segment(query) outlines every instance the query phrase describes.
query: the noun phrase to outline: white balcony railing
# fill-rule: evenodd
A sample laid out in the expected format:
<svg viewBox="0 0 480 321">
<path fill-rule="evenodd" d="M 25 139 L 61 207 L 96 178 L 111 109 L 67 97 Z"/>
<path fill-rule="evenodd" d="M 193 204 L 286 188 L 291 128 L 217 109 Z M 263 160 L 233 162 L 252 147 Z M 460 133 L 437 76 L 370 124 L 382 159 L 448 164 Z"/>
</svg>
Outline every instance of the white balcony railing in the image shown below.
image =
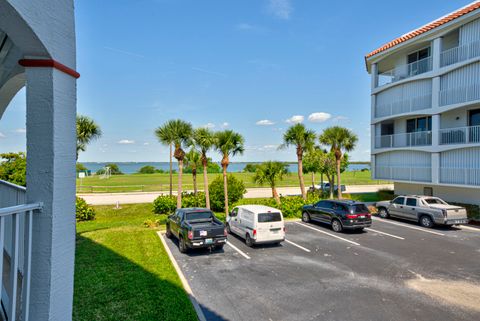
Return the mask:
<svg viewBox="0 0 480 321">
<path fill-rule="evenodd" d="M 480 100 L 480 83 L 476 83 L 474 84 L 446 89 L 440 91 L 440 106 L 444 106 L 449 105 L 456 104 L 473 101 Z"/>
<path fill-rule="evenodd" d="M 376 118 L 384 117 L 417 111 L 417 110 L 430 109 L 432 106 L 432 97 L 431 93 L 419 96 L 384 104 L 378 104 L 375 109 L 375 114 Z"/>
<path fill-rule="evenodd" d="M 480 143 L 480 126 L 470 126 L 464 127 L 442 129 L 439 132 L 439 142 L 441 145 L 464 144 L 471 144 Z"/>
<path fill-rule="evenodd" d="M 375 145 L 376 148 L 399 148 L 403 147 L 426 146 L 430 146 L 432 143 L 432 131 L 423 131 L 421 132 L 403 133 L 399 134 L 389 135 L 376 136 Z"/>
<path fill-rule="evenodd" d="M 459 62 L 464 61 L 475 58 L 480 56 L 480 41 L 476 41 L 460 46 L 459 46 L 446 50 L 441 53 L 441 65 L 442 67 L 454 64 Z"/>
<path fill-rule="evenodd" d="M 480 186 L 480 168 L 440 168 L 440 183 L 449 184 L 461 185 Z"/>
<path fill-rule="evenodd" d="M 382 86 L 415 76 L 424 73 L 428 72 L 432 70 L 432 57 L 428 57 L 412 63 L 399 66 L 391 70 L 378 74 L 378 87 Z"/>
<path fill-rule="evenodd" d="M 406 181 L 419 182 L 431 182 L 431 167 L 405 166 L 375 166 L 375 178 L 377 179 Z"/>
<path fill-rule="evenodd" d="M 30 285 L 32 230 L 32 217 L 37 210 L 41 210 L 42 203 L 30 204 L 19 204 L 25 202 L 25 188 L 21 187 L 0 180 L 0 218 L 0 249 L 1 253 L 0 260 L 0 301 L 8 320 L 29 320 Z"/>
</svg>

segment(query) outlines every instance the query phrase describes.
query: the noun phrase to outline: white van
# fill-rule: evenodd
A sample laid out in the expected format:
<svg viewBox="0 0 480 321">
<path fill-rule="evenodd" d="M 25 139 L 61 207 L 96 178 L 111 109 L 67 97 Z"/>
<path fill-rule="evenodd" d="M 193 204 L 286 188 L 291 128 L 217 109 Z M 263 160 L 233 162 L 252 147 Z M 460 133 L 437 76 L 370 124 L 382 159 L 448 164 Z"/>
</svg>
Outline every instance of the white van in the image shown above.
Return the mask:
<svg viewBox="0 0 480 321">
<path fill-rule="evenodd" d="M 279 243 L 285 240 L 285 231 L 283 215 L 280 210 L 271 207 L 260 205 L 242 205 L 234 208 L 226 219 L 228 232 L 233 233 L 245 239 L 247 246 L 251 247 L 255 244 L 266 243 Z"/>
</svg>

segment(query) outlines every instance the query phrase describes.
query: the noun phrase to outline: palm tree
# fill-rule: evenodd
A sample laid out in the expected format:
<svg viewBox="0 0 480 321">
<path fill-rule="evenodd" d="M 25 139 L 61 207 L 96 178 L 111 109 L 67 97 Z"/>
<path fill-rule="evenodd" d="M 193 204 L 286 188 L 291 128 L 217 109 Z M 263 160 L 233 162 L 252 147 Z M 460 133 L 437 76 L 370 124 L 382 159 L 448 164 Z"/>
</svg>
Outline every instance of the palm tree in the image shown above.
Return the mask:
<svg viewBox="0 0 480 321">
<path fill-rule="evenodd" d="M 93 141 L 101 137 L 102 133 L 100 128 L 98 124 L 96 124 L 94 120 L 86 116 L 81 115 L 77 115 L 76 120 L 77 142 L 76 153 L 76 157 L 78 161 L 79 153 L 81 151 L 85 151 L 88 144 Z"/>
<path fill-rule="evenodd" d="M 207 154 L 214 145 L 215 143 L 215 137 L 214 133 L 210 130 L 206 128 L 199 128 L 194 131 L 192 139 L 194 145 L 200 150 L 201 156 L 201 160 L 203 167 L 204 189 L 206 201 L 206 207 L 210 210 L 210 201 L 208 185 L 208 162 L 209 162 Z"/>
<path fill-rule="evenodd" d="M 189 152 L 185 155 L 184 165 L 192 170 L 192 174 L 194 191 L 194 195 L 197 196 L 198 189 L 197 188 L 197 168 L 202 165 L 202 159 L 201 155 L 198 151 L 193 148 L 191 148 Z"/>
<path fill-rule="evenodd" d="M 242 155 L 244 151 L 244 139 L 242 135 L 231 130 L 226 130 L 215 133 L 215 147 L 218 152 L 222 155 L 221 165 L 223 169 L 224 190 L 225 204 L 225 213 L 228 214 L 228 201 L 227 168 L 229 164 L 229 158 L 237 155 L 238 154 Z"/>
<path fill-rule="evenodd" d="M 169 157 L 169 166 L 170 164 L 169 171 L 169 195 L 172 196 L 173 194 L 173 147 L 174 139 L 173 134 L 174 130 L 173 129 L 173 120 L 166 123 L 160 127 L 156 129 L 155 133 L 159 141 L 164 145 L 169 146 L 170 150 Z"/>
<path fill-rule="evenodd" d="M 338 194 L 338 198 L 341 199 L 342 197 L 341 184 L 341 163 L 343 156 L 343 151 L 350 151 L 354 149 L 358 140 L 358 136 L 348 129 L 343 127 L 337 126 L 333 126 L 325 129 L 319 139 L 321 144 L 326 145 L 331 147 L 331 152 L 335 155 L 336 165 L 337 178 Z"/>
<path fill-rule="evenodd" d="M 285 148 L 291 146 L 295 146 L 298 164 L 298 174 L 302 196 L 305 201 L 306 199 L 306 195 L 304 179 L 303 174 L 303 157 L 304 153 L 312 149 L 313 149 L 315 143 L 316 135 L 313 130 L 309 130 L 302 124 L 296 124 L 287 129 L 284 135 L 283 139 L 284 143 L 279 148 Z"/>
<path fill-rule="evenodd" d="M 184 146 L 188 146 L 190 143 L 193 130 L 191 124 L 182 120 L 179 119 L 175 120 L 171 120 L 161 127 L 156 131 L 157 137 L 161 140 L 161 134 L 165 134 L 165 137 L 172 139 L 172 144 L 174 148 L 173 156 L 177 159 L 178 163 L 178 180 L 177 203 L 177 208 L 181 208 L 182 200 L 182 183 L 183 167 L 183 163 L 185 156 L 185 152 L 183 149 Z"/>
<path fill-rule="evenodd" d="M 284 175 L 288 174 L 288 164 L 276 161 L 268 161 L 258 166 L 258 167 L 253 178 L 255 182 L 261 185 L 268 183 L 272 190 L 272 197 L 276 200 L 277 204 L 280 204 L 280 199 L 276 189 L 277 183 L 278 181 L 283 179 Z"/>
</svg>

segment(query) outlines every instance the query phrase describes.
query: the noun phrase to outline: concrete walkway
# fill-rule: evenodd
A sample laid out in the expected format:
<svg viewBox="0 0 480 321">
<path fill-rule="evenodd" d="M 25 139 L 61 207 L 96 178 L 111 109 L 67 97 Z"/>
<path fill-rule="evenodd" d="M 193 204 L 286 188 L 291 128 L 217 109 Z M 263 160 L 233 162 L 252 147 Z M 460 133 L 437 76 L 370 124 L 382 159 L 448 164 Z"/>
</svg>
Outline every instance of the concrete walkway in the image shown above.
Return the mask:
<svg viewBox="0 0 480 321">
<path fill-rule="evenodd" d="M 160 195 L 167 195 L 169 192 L 138 192 L 136 193 L 105 193 L 83 194 L 76 194 L 80 197 L 86 200 L 88 204 L 95 205 L 113 205 L 117 203 L 122 204 L 150 203 Z M 393 189 L 393 184 L 388 184 L 386 185 L 354 185 L 346 186 L 346 193 L 363 193 L 376 192 L 381 189 Z M 272 193 L 270 188 L 249 188 L 244 196 L 246 198 L 254 198 L 271 197 Z M 278 187 L 278 193 L 283 196 L 292 195 L 300 195 L 300 187 Z"/>
</svg>

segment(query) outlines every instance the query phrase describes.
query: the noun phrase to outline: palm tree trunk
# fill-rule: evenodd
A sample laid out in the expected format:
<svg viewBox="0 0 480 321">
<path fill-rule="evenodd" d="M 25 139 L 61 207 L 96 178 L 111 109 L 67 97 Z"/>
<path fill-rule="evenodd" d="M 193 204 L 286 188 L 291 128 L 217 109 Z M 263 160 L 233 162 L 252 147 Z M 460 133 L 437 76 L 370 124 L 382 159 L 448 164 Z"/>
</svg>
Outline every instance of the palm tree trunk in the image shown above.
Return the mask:
<svg viewBox="0 0 480 321">
<path fill-rule="evenodd" d="M 315 190 L 315 172 L 313 172 L 311 173 L 312 181 L 312 189 Z"/>
<path fill-rule="evenodd" d="M 281 203 L 280 198 L 276 189 L 276 187 L 271 187 L 272 189 L 272 195 L 276 202 L 276 203 L 280 205 Z"/>
<path fill-rule="evenodd" d="M 178 175 L 178 181 L 177 200 L 177 207 L 179 210 L 182 206 L 182 184 L 183 166 L 183 160 L 179 160 L 178 163 L 179 170 Z"/>
<path fill-rule="evenodd" d="M 173 153 L 172 148 L 173 150 L 172 144 L 170 144 L 170 166 L 169 177 L 170 189 L 169 187 L 170 194 L 168 195 L 172 196 L 173 194 L 173 168 L 172 163 Z"/>
<path fill-rule="evenodd" d="M 303 161 L 301 157 L 299 155 L 298 157 L 298 175 L 300 183 L 300 186 L 302 197 L 305 201 L 306 199 L 305 186 L 303 174 Z"/>
<path fill-rule="evenodd" d="M 204 160 L 203 165 L 203 171 L 204 185 L 204 189 L 206 202 L 206 206 L 209 210 L 210 208 L 210 200 L 209 196 L 208 181 L 207 164 Z"/>
<path fill-rule="evenodd" d="M 228 190 L 227 171 L 227 165 L 223 165 L 223 171 L 224 189 L 225 212 L 227 216 L 229 212 L 228 195 Z"/>
<path fill-rule="evenodd" d="M 195 197 L 196 197 L 198 192 L 197 185 L 197 169 L 195 168 L 193 169 L 192 170 L 193 181 L 194 193 Z"/>
<path fill-rule="evenodd" d="M 341 168 L 341 159 L 337 159 L 336 163 L 337 177 L 337 185 L 338 199 L 342 199 L 341 181 L 341 172 L 340 174 Z"/>
</svg>

